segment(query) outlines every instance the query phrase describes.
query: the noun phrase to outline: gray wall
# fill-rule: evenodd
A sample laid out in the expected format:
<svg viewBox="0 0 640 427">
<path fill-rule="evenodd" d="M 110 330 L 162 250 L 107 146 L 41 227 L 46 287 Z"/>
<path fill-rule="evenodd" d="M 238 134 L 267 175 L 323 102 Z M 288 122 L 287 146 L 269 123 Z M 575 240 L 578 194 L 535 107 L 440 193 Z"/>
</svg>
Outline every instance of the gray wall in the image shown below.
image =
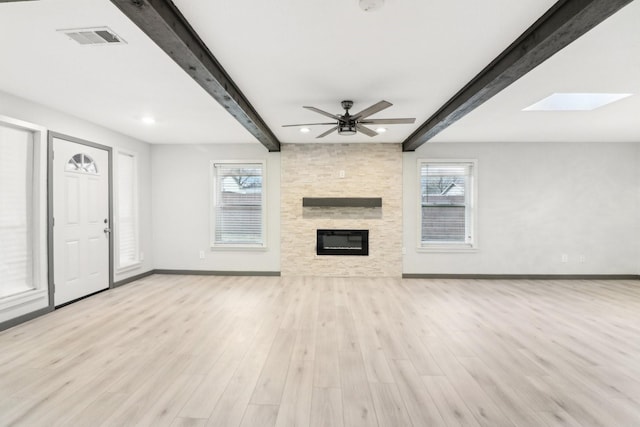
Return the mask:
<svg viewBox="0 0 640 427">
<path fill-rule="evenodd" d="M 280 271 L 280 153 L 269 153 L 261 144 L 174 145 L 153 145 L 152 150 L 152 173 L 153 189 L 152 200 L 155 268 L 160 269 L 235 271 Z M 267 250 L 210 249 L 210 164 L 211 160 L 266 160 L 267 202 Z M 199 259 L 199 251 L 204 251 L 205 259 Z"/>
<path fill-rule="evenodd" d="M 426 143 L 415 152 L 404 154 L 404 228 L 403 242 L 406 252 L 404 259 L 404 273 L 417 274 L 638 274 L 639 203 L 638 144 L 612 143 Z M 478 226 L 476 231 L 478 250 L 474 253 L 445 253 L 421 252 L 417 250 L 418 189 L 417 158 L 478 159 Z M 568 254 L 568 263 L 561 262 L 562 254 Z"/>
</svg>

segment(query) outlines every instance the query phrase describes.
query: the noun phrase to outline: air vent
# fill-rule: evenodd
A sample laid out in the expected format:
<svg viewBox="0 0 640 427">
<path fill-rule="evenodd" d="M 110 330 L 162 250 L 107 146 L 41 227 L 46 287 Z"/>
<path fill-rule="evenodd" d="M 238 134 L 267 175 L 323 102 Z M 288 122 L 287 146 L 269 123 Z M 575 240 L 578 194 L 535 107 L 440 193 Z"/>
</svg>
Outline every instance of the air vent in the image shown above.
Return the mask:
<svg viewBox="0 0 640 427">
<path fill-rule="evenodd" d="M 82 45 L 116 44 L 123 44 L 127 42 L 107 27 L 100 27 L 98 28 L 87 28 L 75 29 L 57 30 L 67 35 L 68 37 Z"/>
</svg>

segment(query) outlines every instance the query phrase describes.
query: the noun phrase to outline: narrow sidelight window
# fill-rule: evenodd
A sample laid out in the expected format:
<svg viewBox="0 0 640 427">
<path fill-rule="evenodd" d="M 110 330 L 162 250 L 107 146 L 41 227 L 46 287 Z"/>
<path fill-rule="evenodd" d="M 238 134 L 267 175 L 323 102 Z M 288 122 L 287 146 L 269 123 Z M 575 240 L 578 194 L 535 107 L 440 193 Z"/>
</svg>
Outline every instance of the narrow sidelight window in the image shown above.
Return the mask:
<svg viewBox="0 0 640 427">
<path fill-rule="evenodd" d="M 119 268 L 124 268 L 139 264 L 140 260 L 139 256 L 138 221 L 137 188 L 137 173 L 136 156 L 119 151 L 117 168 L 118 174 L 117 180 L 118 186 L 118 232 Z"/>
<path fill-rule="evenodd" d="M 34 277 L 33 217 L 34 213 L 33 204 L 34 170 L 34 149 L 33 132 L 0 124 L 0 298 L 22 293 L 35 288 Z"/>
</svg>

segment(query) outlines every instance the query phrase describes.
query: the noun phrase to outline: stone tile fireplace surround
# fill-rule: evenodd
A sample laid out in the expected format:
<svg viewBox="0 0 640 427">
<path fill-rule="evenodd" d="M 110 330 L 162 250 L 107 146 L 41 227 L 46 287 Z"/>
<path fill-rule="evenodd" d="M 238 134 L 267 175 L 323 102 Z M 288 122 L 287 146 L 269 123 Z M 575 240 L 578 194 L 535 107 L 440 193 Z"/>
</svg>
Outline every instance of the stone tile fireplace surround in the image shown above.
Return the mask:
<svg viewBox="0 0 640 427">
<path fill-rule="evenodd" d="M 335 276 L 400 277 L 402 273 L 402 153 L 400 144 L 313 144 L 282 144 L 281 149 L 281 270 L 282 276 Z M 369 256 L 316 256 L 316 234 L 318 229 L 369 229 Z M 339 201 L 343 198 L 381 198 L 383 206 L 341 206 Z M 303 206 L 303 198 L 336 198 L 339 206 Z"/>
</svg>

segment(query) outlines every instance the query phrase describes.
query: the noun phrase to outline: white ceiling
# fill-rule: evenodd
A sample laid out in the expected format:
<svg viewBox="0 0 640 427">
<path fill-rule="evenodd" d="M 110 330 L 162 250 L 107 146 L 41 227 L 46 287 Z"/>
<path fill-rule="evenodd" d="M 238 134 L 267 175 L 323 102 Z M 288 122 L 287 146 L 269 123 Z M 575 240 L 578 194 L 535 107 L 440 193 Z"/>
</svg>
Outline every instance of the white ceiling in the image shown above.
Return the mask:
<svg viewBox="0 0 640 427">
<path fill-rule="evenodd" d="M 0 51 L 3 59 L 0 68 L 0 90 L 49 106 L 151 143 L 256 142 L 255 138 L 239 124 L 214 100 L 108 0 L 42 0 L 0 4 Z M 127 41 L 126 45 L 112 45 L 82 46 L 55 30 L 62 29 L 107 26 Z M 151 114 L 157 119 L 155 126 L 141 124 L 140 117 Z"/>
<path fill-rule="evenodd" d="M 355 112 L 383 99 L 395 104 L 371 118 L 417 117 L 415 125 L 389 125 L 387 133 L 374 137 L 330 135 L 321 142 L 401 142 L 550 7 L 556 0 L 460 0 L 429 2 L 422 0 L 388 0 L 381 11 L 366 13 L 358 8 L 357 0 L 173 0 L 281 142 L 316 142 L 315 136 L 329 127 L 317 127 L 304 136 L 295 128 L 281 128 L 283 124 L 325 121 L 322 116 L 300 108 L 307 104 L 335 113 L 341 113 L 340 100 L 353 99 Z M 0 3 L 0 89 L 153 143 L 259 143 L 236 121 L 107 0 L 42 0 L 30 2 Z M 521 112 L 523 108 L 555 92 L 619 92 L 639 94 L 640 80 L 640 2 L 633 3 L 451 127 L 435 137 L 433 141 L 640 141 L 640 95 L 636 95 L 592 112 Z M 124 46 L 79 46 L 56 29 L 108 26 L 128 42 Z M 149 113 L 157 118 L 156 126 L 143 125 L 139 119 Z"/>
<path fill-rule="evenodd" d="M 509 142 L 514 141 L 532 142 L 541 141 L 564 142 L 640 142 L 640 1 L 635 1 L 538 67 L 452 126 L 435 137 L 432 142 L 479 141 Z M 635 95 L 592 111 L 562 112 L 520 111 L 524 108 L 554 93 L 630 93 Z"/>
</svg>

